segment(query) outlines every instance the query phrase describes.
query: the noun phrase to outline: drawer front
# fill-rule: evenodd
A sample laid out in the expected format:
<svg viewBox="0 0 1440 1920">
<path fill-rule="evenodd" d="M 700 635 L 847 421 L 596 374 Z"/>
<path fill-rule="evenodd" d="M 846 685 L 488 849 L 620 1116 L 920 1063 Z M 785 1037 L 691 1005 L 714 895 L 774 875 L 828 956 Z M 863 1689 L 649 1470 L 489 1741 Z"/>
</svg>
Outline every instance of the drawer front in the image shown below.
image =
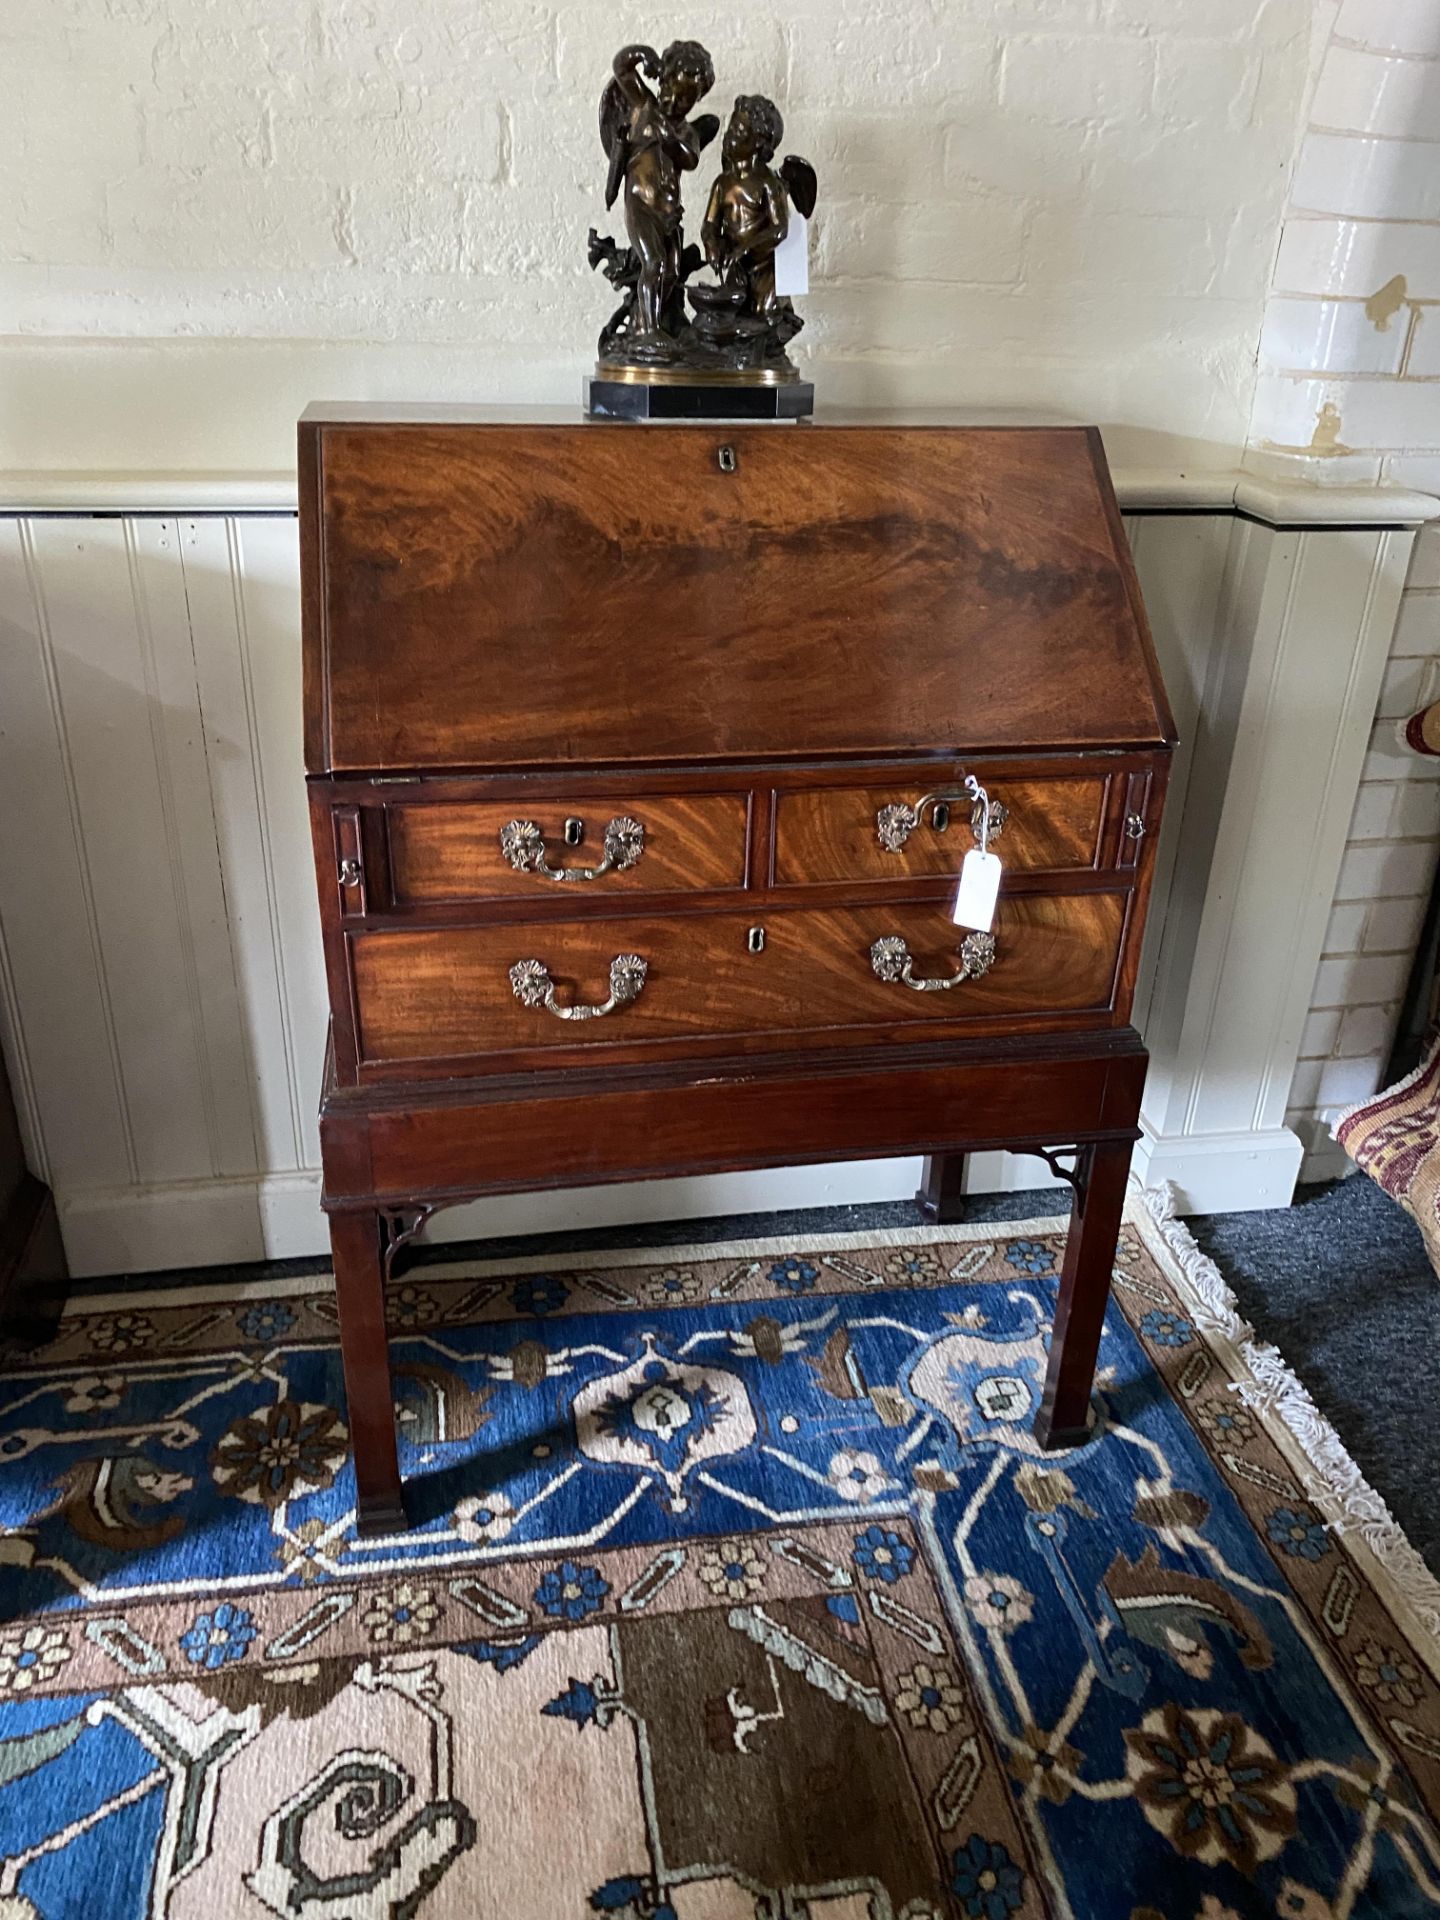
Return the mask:
<svg viewBox="0 0 1440 1920">
<path fill-rule="evenodd" d="M 520 1050 L 583 1047 L 586 1051 L 647 1042 L 693 1041 L 720 1036 L 810 1034 L 975 1023 L 1033 1026 L 1048 1016 L 1093 1012 L 1103 1024 L 1111 1011 L 1128 902 L 1124 894 L 1092 892 L 1067 896 L 1023 895 L 1000 902 L 991 964 L 972 946 L 972 976 L 945 990 L 907 987 L 894 944 L 872 959 L 875 942 L 904 942 L 913 979 L 946 978 L 961 970 L 962 933 L 936 903 L 770 913 L 759 925 L 745 914 L 599 919 L 411 931 L 366 931 L 352 937 L 352 963 L 361 1057 L 366 1064 L 446 1062 Z M 606 1009 L 568 1019 L 552 1008 Z M 644 968 L 627 967 L 626 956 L 637 956 Z"/>
<path fill-rule="evenodd" d="M 588 895 L 736 888 L 745 884 L 749 797 L 737 794 L 573 797 L 562 802 L 506 801 L 391 806 L 386 809 L 391 887 L 397 906 L 421 906 L 488 897 L 538 897 L 564 890 Z"/>
<path fill-rule="evenodd" d="M 899 778 L 882 785 L 784 792 L 776 794 L 773 869 L 777 886 L 797 886 L 856 881 L 878 882 L 956 875 L 965 852 L 977 844 L 978 806 L 964 793 L 963 778 L 946 780 L 931 776 L 930 781 Z M 999 772 L 985 776 L 994 821 L 1001 807 L 1006 812 L 990 843 L 1010 873 L 1091 870 L 1096 865 L 1103 823 L 1107 781 L 1103 776 L 1009 780 Z"/>
</svg>

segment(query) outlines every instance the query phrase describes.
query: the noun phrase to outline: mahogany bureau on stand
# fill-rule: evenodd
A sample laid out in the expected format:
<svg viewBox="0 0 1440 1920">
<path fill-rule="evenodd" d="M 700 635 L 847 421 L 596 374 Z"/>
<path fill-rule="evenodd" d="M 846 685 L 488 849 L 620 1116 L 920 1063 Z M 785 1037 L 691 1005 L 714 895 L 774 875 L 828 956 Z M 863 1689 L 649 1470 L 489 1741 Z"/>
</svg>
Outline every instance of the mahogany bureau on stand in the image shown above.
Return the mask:
<svg viewBox="0 0 1440 1920">
<path fill-rule="evenodd" d="M 1160 809 L 1174 734 L 1097 432 L 1079 428 L 864 424 L 632 425 L 457 408 L 310 408 L 300 426 L 306 761 L 332 1020 L 320 1127 L 362 1530 L 404 1526 L 385 1319 L 385 1283 L 396 1249 L 437 1207 L 491 1193 L 922 1152 L 930 1218 L 952 1218 L 961 1155 L 994 1147 L 1073 1153 L 1074 1209 L 1037 1432 L 1052 1447 L 1082 1441 L 1147 1057 L 1128 1020 Z M 983 835 L 1005 864 L 992 938 L 950 919 L 960 859 Z"/>
</svg>

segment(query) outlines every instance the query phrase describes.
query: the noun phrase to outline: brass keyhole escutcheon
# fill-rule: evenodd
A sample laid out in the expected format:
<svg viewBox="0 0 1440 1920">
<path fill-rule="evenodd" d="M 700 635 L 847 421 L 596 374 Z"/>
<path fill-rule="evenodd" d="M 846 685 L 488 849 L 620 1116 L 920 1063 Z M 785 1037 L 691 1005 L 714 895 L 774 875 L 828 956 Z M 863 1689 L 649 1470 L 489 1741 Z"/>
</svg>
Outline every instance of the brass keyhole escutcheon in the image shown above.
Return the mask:
<svg viewBox="0 0 1440 1920">
<path fill-rule="evenodd" d="M 724 473 L 732 473 L 736 471 L 738 462 L 735 448 L 727 443 L 718 449 L 717 459 L 720 470 Z"/>
<path fill-rule="evenodd" d="M 569 846 L 577 846 L 583 841 L 584 827 L 583 819 L 571 816 L 564 821 L 563 834 L 565 844 Z"/>
<path fill-rule="evenodd" d="M 766 940 L 766 932 L 764 926 L 755 926 L 748 929 L 747 940 L 747 948 L 750 954 L 759 954 L 764 951 Z"/>
</svg>

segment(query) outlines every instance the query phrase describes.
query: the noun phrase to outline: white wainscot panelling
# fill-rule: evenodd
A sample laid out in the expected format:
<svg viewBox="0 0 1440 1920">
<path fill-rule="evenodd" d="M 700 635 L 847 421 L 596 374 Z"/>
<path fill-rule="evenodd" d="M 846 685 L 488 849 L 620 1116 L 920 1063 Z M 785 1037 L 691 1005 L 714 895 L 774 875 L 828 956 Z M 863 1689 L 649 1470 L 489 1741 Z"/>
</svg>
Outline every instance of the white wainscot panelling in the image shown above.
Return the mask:
<svg viewBox="0 0 1440 1920">
<path fill-rule="evenodd" d="M 318 1141 L 313 1116 L 326 1017 L 301 765 L 296 522 L 290 516 L 206 519 L 66 517 L 0 520 L 0 980 L 6 1036 L 33 1162 L 56 1189 L 73 1266 L 81 1273 L 253 1257 L 298 1249 L 288 1230 L 276 1239 L 265 1213 L 292 1195 L 306 1219 L 306 1246 L 322 1244 L 314 1211 Z"/>
<path fill-rule="evenodd" d="M 1136 1163 L 1148 1184 L 1173 1183 L 1184 1212 L 1285 1205 L 1292 1196 L 1304 1149 L 1284 1119 L 1414 535 L 1371 527 L 1299 531 L 1238 520 L 1229 535 L 1207 643 L 1208 663 L 1192 716 L 1178 719 L 1193 740 L 1183 803 L 1170 809 L 1163 839 L 1171 865 L 1164 908 L 1151 917 L 1145 1031 L 1153 1054 Z M 1167 677 L 1178 707 L 1187 694 L 1168 658 Z"/>
<path fill-rule="evenodd" d="M 33 1162 L 55 1188 L 72 1266 L 82 1275 L 324 1252 L 315 1121 L 326 1014 L 302 772 L 297 532 L 293 513 L 0 517 L 0 1023 Z M 1226 509 L 1127 521 L 1181 736 L 1136 1007 L 1154 1057 L 1140 1162 L 1195 1207 L 1283 1202 L 1301 1151 L 1282 1119 L 1410 536 L 1372 532 L 1281 533 L 1236 520 Z M 448 1237 L 904 1198 L 915 1189 L 919 1162 L 891 1160 L 499 1199 L 442 1215 L 435 1228 Z M 966 1171 L 971 1190 L 1054 1185 L 1036 1160 L 983 1154 Z"/>
</svg>

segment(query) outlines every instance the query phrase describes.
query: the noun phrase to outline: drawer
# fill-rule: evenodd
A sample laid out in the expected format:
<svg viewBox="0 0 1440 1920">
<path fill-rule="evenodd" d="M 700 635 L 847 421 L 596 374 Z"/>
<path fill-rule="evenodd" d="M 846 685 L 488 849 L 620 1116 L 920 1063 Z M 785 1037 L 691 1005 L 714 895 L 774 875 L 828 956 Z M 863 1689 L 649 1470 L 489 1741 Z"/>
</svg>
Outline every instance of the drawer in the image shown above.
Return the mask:
<svg viewBox="0 0 1440 1920">
<path fill-rule="evenodd" d="M 800 886 L 839 882 L 878 882 L 957 875 L 964 853 L 977 843 L 978 806 L 963 791 L 963 777 L 947 779 L 931 774 L 929 779 L 898 777 L 883 785 L 777 792 L 772 867 L 776 886 Z M 1008 779 L 997 771 L 985 777 L 994 821 L 1003 807 L 1003 823 L 991 835 L 991 846 L 1010 872 L 1060 872 L 1092 869 L 1097 862 L 1108 782 L 1105 776 Z"/>
<path fill-rule="evenodd" d="M 981 948 L 970 948 L 974 975 L 949 988 L 913 989 L 904 983 L 904 957 L 893 944 L 871 957 L 876 942 L 904 943 L 914 979 L 946 978 L 958 971 L 962 933 L 936 903 L 771 912 L 761 923 L 744 914 L 641 916 L 425 930 L 369 930 L 352 936 L 351 951 L 361 1059 L 368 1064 L 429 1061 L 438 1065 L 486 1054 L 565 1047 L 603 1050 L 639 1042 L 681 1042 L 721 1036 L 774 1036 L 977 1023 L 1032 1026 L 1050 1016 L 1111 1014 L 1128 895 L 1093 892 L 1070 895 L 1019 895 L 1001 901 L 989 966 Z M 626 955 L 643 963 L 627 970 Z"/>
<path fill-rule="evenodd" d="M 391 890 L 397 906 L 423 906 L 485 897 L 538 896 L 562 889 L 598 894 L 738 888 L 745 882 L 749 803 L 745 793 L 648 796 L 625 794 L 550 801 L 401 804 L 386 807 Z"/>
</svg>

